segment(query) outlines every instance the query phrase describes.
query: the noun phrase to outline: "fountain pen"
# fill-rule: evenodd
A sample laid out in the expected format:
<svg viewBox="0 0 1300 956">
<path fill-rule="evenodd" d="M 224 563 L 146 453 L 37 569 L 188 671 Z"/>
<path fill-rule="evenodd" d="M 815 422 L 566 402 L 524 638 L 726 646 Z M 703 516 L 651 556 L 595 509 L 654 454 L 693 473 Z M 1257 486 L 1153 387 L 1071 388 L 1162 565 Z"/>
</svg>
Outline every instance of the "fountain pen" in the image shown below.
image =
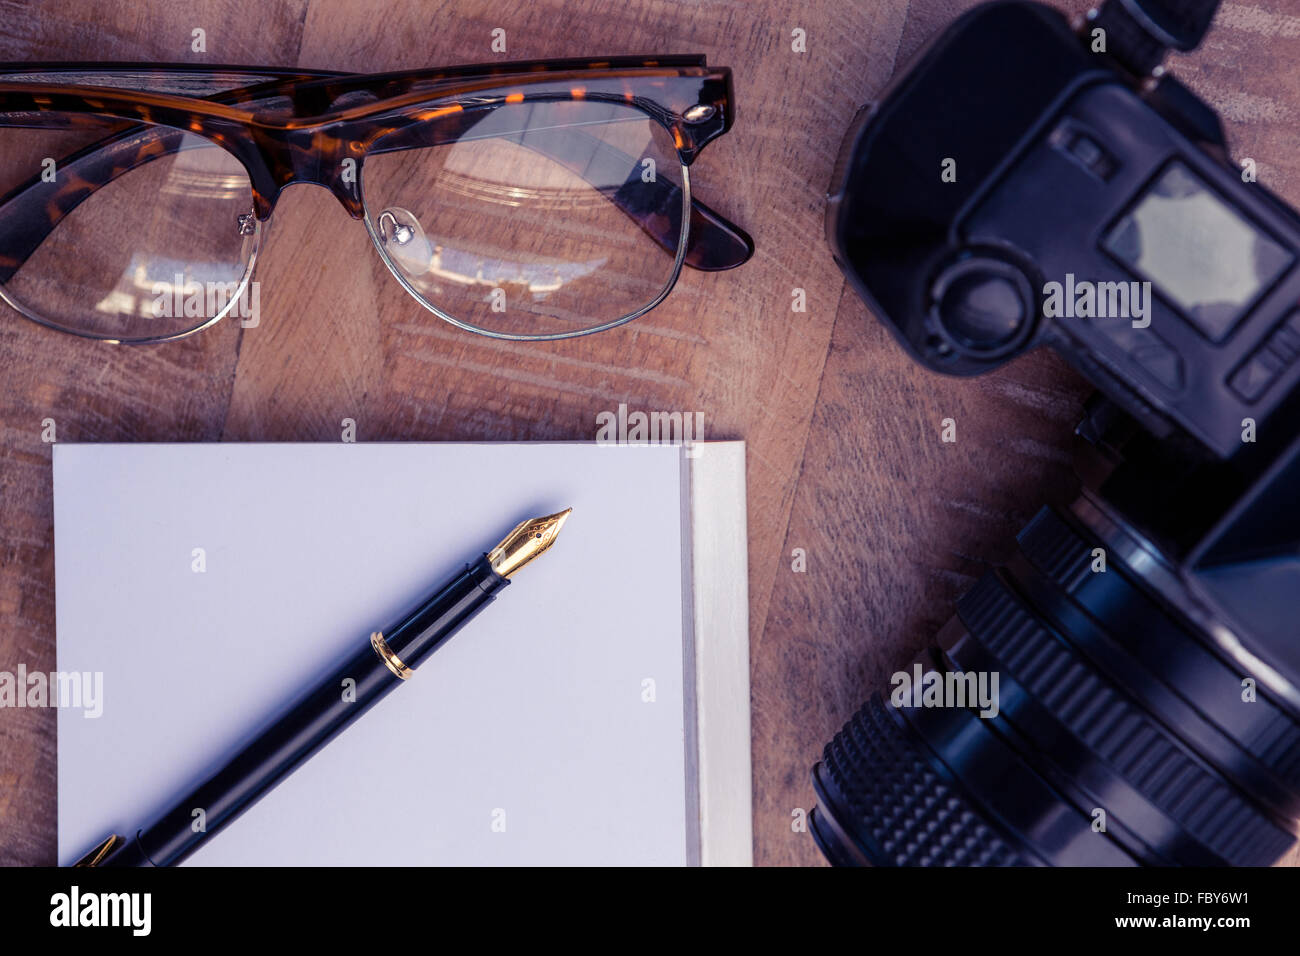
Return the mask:
<svg viewBox="0 0 1300 956">
<path fill-rule="evenodd" d="M 435 591 L 387 632 L 373 632 L 368 642 L 310 692 L 304 695 L 223 767 L 153 822 L 129 837 L 112 834 L 78 861 L 76 866 L 169 866 L 179 863 L 234 820 L 361 715 L 409 677 L 422 662 L 488 604 L 516 572 L 550 548 L 572 509 L 519 523 L 500 544 Z"/>
</svg>

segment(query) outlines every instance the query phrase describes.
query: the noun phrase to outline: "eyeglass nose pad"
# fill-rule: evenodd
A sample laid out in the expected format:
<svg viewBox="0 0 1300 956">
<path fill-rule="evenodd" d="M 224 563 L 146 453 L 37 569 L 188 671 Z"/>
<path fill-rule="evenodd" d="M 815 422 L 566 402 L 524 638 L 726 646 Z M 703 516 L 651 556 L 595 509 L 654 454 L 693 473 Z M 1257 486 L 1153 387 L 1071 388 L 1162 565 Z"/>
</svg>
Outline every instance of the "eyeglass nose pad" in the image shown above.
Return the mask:
<svg viewBox="0 0 1300 956">
<path fill-rule="evenodd" d="M 400 207 L 388 207 L 381 212 L 376 220 L 377 230 L 384 244 L 384 250 L 396 265 L 408 276 L 417 277 L 428 273 L 432 266 L 432 248 L 418 220 L 411 212 Z"/>
</svg>

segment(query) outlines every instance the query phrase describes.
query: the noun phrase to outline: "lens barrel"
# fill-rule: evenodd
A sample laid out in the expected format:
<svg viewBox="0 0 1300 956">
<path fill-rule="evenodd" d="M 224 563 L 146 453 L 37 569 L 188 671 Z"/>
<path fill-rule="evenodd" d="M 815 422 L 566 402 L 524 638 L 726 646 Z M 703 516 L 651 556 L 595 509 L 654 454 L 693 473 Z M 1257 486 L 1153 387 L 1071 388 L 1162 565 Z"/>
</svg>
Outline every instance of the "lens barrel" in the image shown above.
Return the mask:
<svg viewBox="0 0 1300 956">
<path fill-rule="evenodd" d="M 1155 587 L 1164 563 L 1156 549 L 1119 546 L 1140 536 L 1084 499 L 1068 512 L 1044 508 L 1018 535 L 1019 550 L 1007 564 L 987 574 L 959 601 L 956 615 L 912 667 L 928 686 L 983 675 L 996 691 L 996 707 L 927 705 L 908 695 L 875 696 L 835 735 L 812 773 L 818 804 L 809 817 L 814 838 L 829 861 L 838 865 L 1268 865 L 1285 853 L 1295 840 L 1294 821 L 1300 814 L 1300 721 L 1283 700 L 1170 599 L 1168 575 Z"/>
</svg>

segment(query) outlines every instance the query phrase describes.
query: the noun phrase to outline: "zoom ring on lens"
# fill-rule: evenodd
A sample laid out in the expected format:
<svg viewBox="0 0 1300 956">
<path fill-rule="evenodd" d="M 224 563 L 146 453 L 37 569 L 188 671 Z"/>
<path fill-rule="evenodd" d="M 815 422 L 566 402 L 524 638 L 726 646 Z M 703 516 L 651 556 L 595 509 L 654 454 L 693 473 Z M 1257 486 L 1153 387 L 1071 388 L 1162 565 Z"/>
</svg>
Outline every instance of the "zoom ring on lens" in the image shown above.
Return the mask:
<svg viewBox="0 0 1300 956">
<path fill-rule="evenodd" d="M 1258 865 L 1273 860 L 1285 850 L 1291 838 L 1200 761 L 1100 673 L 1090 661 L 1074 651 L 1056 631 L 1049 631 L 994 572 L 981 579 L 959 602 L 958 612 L 971 637 L 994 655 L 1005 675 L 1024 687 L 1039 704 L 1131 788 L 1225 862 L 1235 865 Z"/>
<path fill-rule="evenodd" d="M 1156 675 L 1223 730 L 1294 794 L 1300 794 L 1300 725 L 1261 691 L 1250 704 L 1253 719 L 1244 725 L 1238 718 L 1236 733 L 1229 728 L 1240 715 L 1223 713 L 1223 702 L 1210 700 L 1202 693 L 1193 702 L 1181 689 L 1175 665 L 1190 669 L 1195 656 L 1195 666 L 1207 674 L 1212 681 L 1240 686 L 1241 673 L 1212 654 L 1208 648 L 1199 646 L 1171 622 L 1164 635 L 1166 643 L 1157 647 L 1150 631 L 1137 636 L 1141 639 L 1128 645 L 1129 652 L 1141 655 L 1148 667 L 1173 673 Z M 1097 542 L 1089 541 L 1053 510 L 1044 508 L 1019 535 L 1020 550 L 1034 568 L 1077 603 L 1114 605 L 1114 597 L 1100 597 L 1090 600 L 1087 593 L 1099 579 L 1093 569 Z M 1118 568 L 1109 576 L 1116 592 L 1126 580 Z M 1295 815 L 1295 802 L 1279 809 L 1286 817 Z M 1240 707 L 1239 697 L 1227 706 Z"/>
</svg>

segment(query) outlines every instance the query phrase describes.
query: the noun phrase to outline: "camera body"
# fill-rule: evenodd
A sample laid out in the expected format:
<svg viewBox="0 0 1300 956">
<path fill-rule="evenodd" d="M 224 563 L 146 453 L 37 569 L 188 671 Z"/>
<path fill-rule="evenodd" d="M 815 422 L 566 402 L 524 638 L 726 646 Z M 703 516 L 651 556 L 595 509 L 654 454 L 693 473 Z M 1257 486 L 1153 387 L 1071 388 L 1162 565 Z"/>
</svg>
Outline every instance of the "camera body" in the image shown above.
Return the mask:
<svg viewBox="0 0 1300 956">
<path fill-rule="evenodd" d="M 1114 408 L 1099 404 L 1080 430 L 1109 453 L 1093 483 L 1182 573 L 1208 612 L 1300 684 L 1300 452 L 1296 394 L 1300 385 L 1300 216 L 1231 162 L 1216 113 L 1170 75 L 1144 82 L 1072 30 L 1060 13 L 1035 3 L 1010 2 L 980 6 L 955 22 L 875 104 L 861 111 L 844 144 L 828 203 L 827 232 L 837 261 L 866 302 L 916 361 L 935 371 L 966 376 L 991 370 L 1031 348 L 1050 345 L 1097 387 Z"/>
<path fill-rule="evenodd" d="M 1049 6 L 1015 0 L 978 6 L 953 23 L 853 121 L 828 196 L 827 232 L 837 263 L 879 320 L 922 366 L 950 375 L 980 375 L 1039 345 L 1053 348 L 1098 388 L 1076 433 L 1088 443 L 1078 466 L 1083 492 L 1070 510 L 1043 509 L 1019 535 L 1017 552 L 960 599 L 955 616 L 914 664 L 929 677 L 1001 673 L 1001 709 L 992 720 L 963 707 L 934 709 L 870 700 L 832 741 L 814 771 L 813 835 L 831 862 L 904 864 L 1259 864 L 1273 861 L 1294 841 L 1300 803 L 1300 215 L 1253 180 L 1251 164 L 1233 165 L 1215 111 L 1156 65 L 1167 47 L 1193 48 L 1209 25 L 1216 0 L 1111 0 L 1077 30 Z M 1111 826 L 1097 839 L 1096 816 L 1105 809 Z"/>
</svg>

